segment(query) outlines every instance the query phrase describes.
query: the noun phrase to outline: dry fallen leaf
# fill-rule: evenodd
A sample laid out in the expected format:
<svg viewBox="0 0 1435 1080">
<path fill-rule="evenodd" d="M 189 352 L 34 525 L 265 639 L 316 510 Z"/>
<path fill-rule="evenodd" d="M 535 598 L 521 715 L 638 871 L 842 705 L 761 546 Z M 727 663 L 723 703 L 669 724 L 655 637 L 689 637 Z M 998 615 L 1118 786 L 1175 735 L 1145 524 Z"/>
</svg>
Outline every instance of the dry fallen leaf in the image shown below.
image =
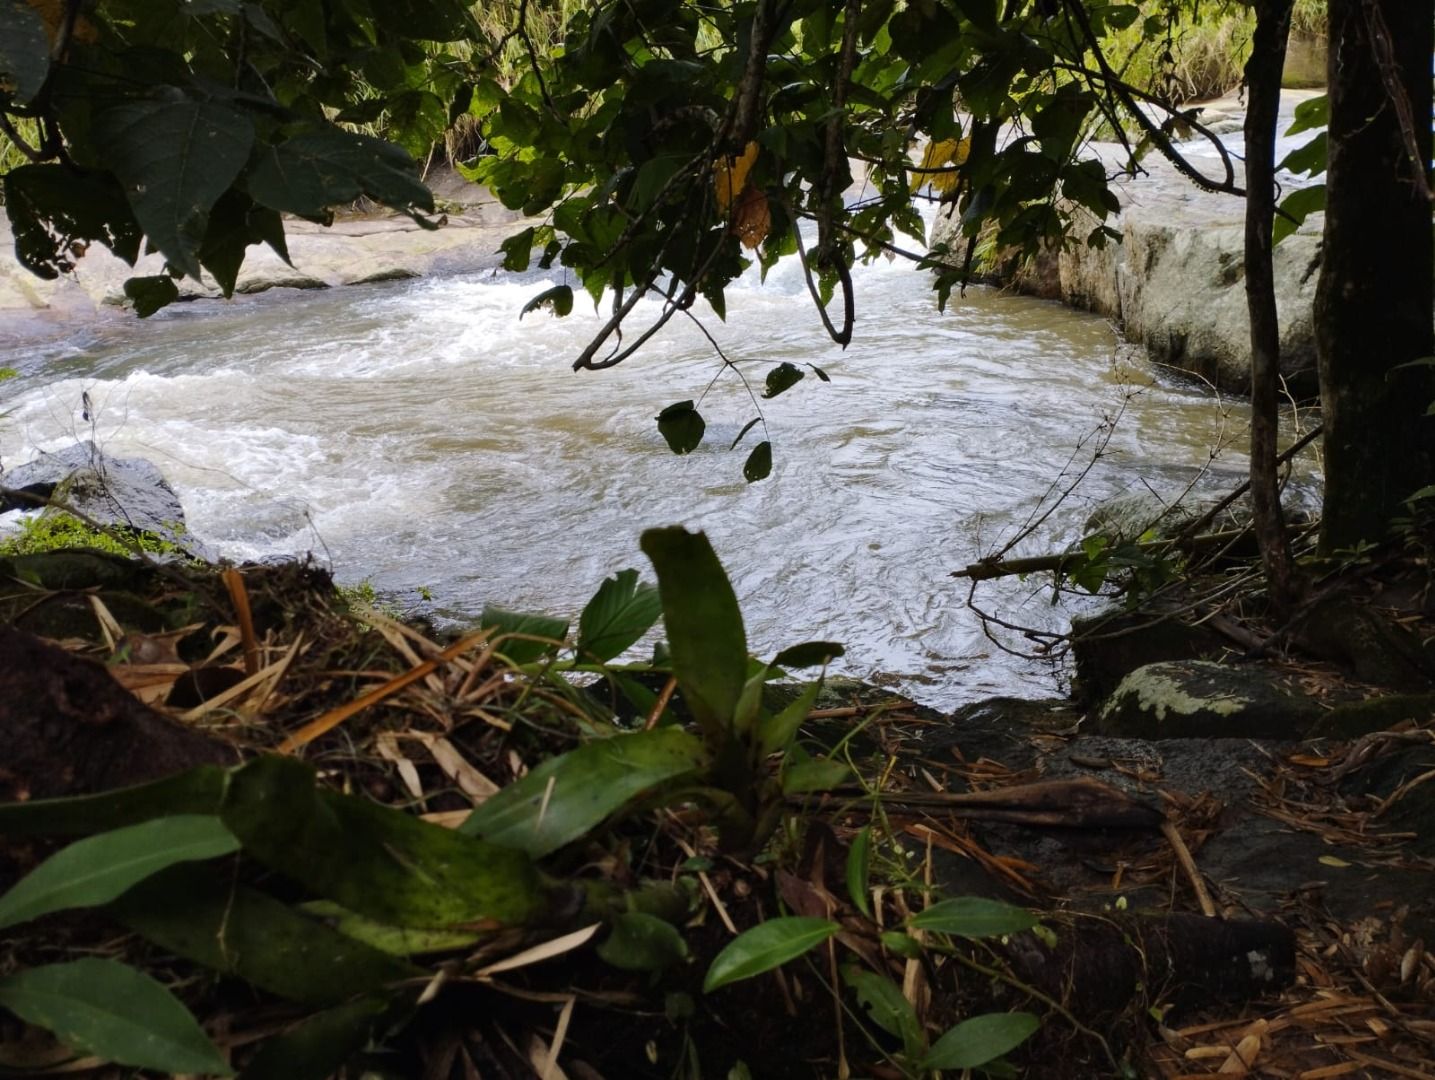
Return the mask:
<svg viewBox="0 0 1435 1080">
<path fill-rule="evenodd" d="M 738 196 L 745 189 L 747 176 L 757 159 L 759 148 L 757 142 L 749 142 L 741 155 L 720 157 L 714 164 L 714 185 L 717 202 L 721 212 L 726 213 L 732 207 Z"/>
</svg>

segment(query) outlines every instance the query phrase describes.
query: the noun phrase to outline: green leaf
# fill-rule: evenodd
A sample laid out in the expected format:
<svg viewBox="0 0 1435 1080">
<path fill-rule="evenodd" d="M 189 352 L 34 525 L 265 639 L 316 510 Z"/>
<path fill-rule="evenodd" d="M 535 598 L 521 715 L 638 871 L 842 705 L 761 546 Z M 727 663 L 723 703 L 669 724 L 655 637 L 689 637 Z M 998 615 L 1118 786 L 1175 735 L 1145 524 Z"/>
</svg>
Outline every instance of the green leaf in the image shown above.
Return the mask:
<svg viewBox="0 0 1435 1080">
<path fill-rule="evenodd" d="M 806 760 L 792 760 L 790 756 L 783 771 L 782 782 L 783 793 L 789 795 L 828 790 L 841 784 L 851 776 L 851 769 L 845 762 L 831 758 L 818 758 Z"/>
<path fill-rule="evenodd" d="M 124 295 L 133 303 L 137 315 L 141 318 L 145 318 L 178 299 L 178 290 L 173 279 L 167 274 L 127 278 L 123 286 Z"/>
<path fill-rule="evenodd" d="M 929 907 L 908 920 L 908 925 L 913 928 L 940 932 L 973 939 L 1008 935 L 1031 929 L 1039 922 L 1031 912 L 999 901 L 976 897 L 960 897 L 942 901 Z"/>
<path fill-rule="evenodd" d="M 548 307 L 556 317 L 564 317 L 571 313 L 573 305 L 573 291 L 569 285 L 558 285 L 545 290 L 524 304 L 520 312 L 520 320 L 528 313 Z"/>
<path fill-rule="evenodd" d="M 544 762 L 479 805 L 460 827 L 460 832 L 540 858 L 587 834 L 621 808 L 659 786 L 701 770 L 707 762 L 702 746 L 694 736 L 674 726 L 596 740 Z"/>
<path fill-rule="evenodd" d="M 231 190 L 223 195 L 214 206 L 199 254 L 201 265 L 212 274 L 226 298 L 232 295 L 248 246 L 267 243 L 288 263 L 282 218 L 276 211 L 258 206 L 242 192 Z"/>
<path fill-rule="evenodd" d="M 1311 213 L 1322 212 L 1325 207 L 1326 187 L 1322 183 L 1294 191 L 1281 202 L 1280 207 L 1281 213 L 1275 216 L 1273 224 L 1273 244 L 1277 244 L 1296 231 Z"/>
<path fill-rule="evenodd" d="M 893 980 L 883 975 L 852 965 L 843 967 L 843 979 L 854 991 L 874 1023 L 890 1034 L 902 1040 L 904 1053 L 911 1061 L 920 1058 L 926 1047 L 925 1033 L 913 1007 Z"/>
<path fill-rule="evenodd" d="M 1292 124 L 1286 131 L 1286 135 L 1293 135 L 1316 128 L 1326 127 L 1329 122 L 1329 100 L 1327 95 L 1323 94 L 1300 103 L 1295 107 Z"/>
<path fill-rule="evenodd" d="M 556 651 L 566 637 L 570 625 L 567 621 L 545 615 L 513 612 L 489 605 L 484 608 L 479 620 L 480 627 L 496 631 L 490 640 L 494 642 L 496 650 L 516 664 L 532 663 Z"/>
<path fill-rule="evenodd" d="M 703 728 L 711 746 L 725 739 L 747 679 L 747 651 L 745 631 L 737 599 L 728 578 L 704 533 L 688 533 L 682 526 L 644 531 L 640 546 L 656 568 L 673 672 L 690 710 Z"/>
<path fill-rule="evenodd" d="M 971 1018 L 955 1026 L 940 1037 L 922 1061 L 922 1070 L 954 1070 L 980 1067 L 1007 1053 L 1028 1039 L 1039 1028 L 1039 1020 L 1035 1015 L 1025 1012 L 987 1014 Z"/>
<path fill-rule="evenodd" d="M 831 382 L 830 376 L 821 368 L 814 364 L 807 364 L 821 381 L 827 383 Z"/>
<path fill-rule="evenodd" d="M 801 369 L 788 362 L 783 362 L 768 372 L 765 383 L 765 388 L 762 396 L 767 399 L 774 398 L 794 386 L 804 378 L 805 374 Z"/>
<path fill-rule="evenodd" d="M 26 165 L 11 170 L 3 176 L 5 207 L 14 234 L 16 258 L 27 270 L 50 281 L 75 268 L 75 251 L 93 242 L 102 244 L 131 266 L 137 259 L 143 233 L 120 186 L 109 176 L 56 165 Z"/>
<path fill-rule="evenodd" d="M 531 253 L 536 231 L 535 227 L 529 227 L 505 239 L 500 245 L 500 250 L 505 254 L 501 265 L 503 269 L 514 272 L 523 272 L 529 267 Z"/>
<path fill-rule="evenodd" d="M 605 662 L 619 655 L 634 644 L 654 625 L 661 614 L 661 601 L 656 587 L 639 581 L 637 570 L 625 569 L 605 580 L 581 613 L 579 620 L 577 651 L 581 657 Z"/>
<path fill-rule="evenodd" d="M 331 127 L 293 137 L 275 146 L 258 147 L 245 182 L 250 195 L 257 202 L 276 211 L 308 217 L 321 217 L 328 207 L 351 202 L 363 195 L 399 211 L 411 212 L 414 207 L 430 212 L 433 208 L 432 195 L 418 178 L 416 164 L 402 148 L 385 141 Z"/>
<path fill-rule="evenodd" d="M 809 917 L 778 917 L 763 922 L 741 934 L 722 949 L 712 962 L 704 982 L 703 991 L 710 992 L 723 986 L 770 971 L 816 947 L 840 931 L 839 925 L 829 920 Z"/>
<path fill-rule="evenodd" d="M 400 957 L 468 948 L 483 939 L 483 933 L 461 930 L 438 930 L 404 927 L 381 923 L 350 911 L 331 901 L 309 901 L 300 907 L 307 914 L 331 920 L 333 926 L 339 933 L 387 954 Z"/>
<path fill-rule="evenodd" d="M 763 420 L 760 416 L 752 419 L 741 429 L 730 445 L 730 450 L 735 449 L 749 431 L 755 426 Z"/>
<path fill-rule="evenodd" d="M 297 1026 L 265 1041 L 240 1075 L 240 1080 L 327 1080 L 338 1073 L 345 1062 L 388 1029 L 398 1024 L 413 1008 L 418 991 L 407 989 L 394 994 L 365 996 L 308 1017 Z"/>
<path fill-rule="evenodd" d="M 760 756 L 764 756 L 785 751 L 810 712 L 821 690 L 821 681 L 815 681 L 806 685 L 797 698 L 778 713 L 762 718 L 758 723 L 758 743 Z"/>
<path fill-rule="evenodd" d="M 834 659 L 842 657 L 845 652 L 843 646 L 835 642 L 821 641 L 814 641 L 792 646 L 779 652 L 772 660 L 772 666 L 784 668 L 801 668 L 822 666 Z"/>
<path fill-rule="evenodd" d="M 701 443 L 706 427 L 705 422 L 696 409 L 692 399 L 666 406 L 656 418 L 660 432 L 673 453 L 680 455 L 690 453 Z"/>
<path fill-rule="evenodd" d="M 597 954 L 607 963 L 622 970 L 658 972 L 689 958 L 688 946 L 679 931 L 669 923 L 655 916 L 639 912 L 630 912 L 619 915 L 615 920 L 610 935 L 596 947 Z"/>
<path fill-rule="evenodd" d="M 870 901 L 870 879 L 871 825 L 862 828 L 855 836 L 849 849 L 846 865 L 846 883 L 849 895 L 855 906 L 865 915 L 871 918 Z"/>
<path fill-rule="evenodd" d="M 879 936 L 880 943 L 889 951 L 906 959 L 917 959 L 924 953 L 921 943 L 906 933 L 898 931 L 884 931 Z"/>
<path fill-rule="evenodd" d="M 49 47 L 43 21 L 35 10 L 23 0 L 0 0 L 0 77 L 7 76 L 14 87 L 14 100 L 21 105 L 27 104 L 44 84 L 49 70 Z"/>
<path fill-rule="evenodd" d="M 765 440 L 754 448 L 744 463 L 743 472 L 745 480 L 749 483 L 754 483 L 762 480 L 770 475 L 772 468 L 772 447 L 770 441 Z"/>
<path fill-rule="evenodd" d="M 1292 151 L 1279 163 L 1278 168 L 1295 173 L 1303 173 L 1313 176 L 1326 170 L 1328 159 L 1328 140 L 1327 133 L 1322 131 L 1303 146 Z"/>
<path fill-rule="evenodd" d="M 108 913 L 162 949 L 291 1001 L 318 1006 L 331 1005 L 418 975 L 420 969 L 303 914 L 276 899 L 203 865 L 178 865 L 141 883 L 109 906 Z"/>
<path fill-rule="evenodd" d="M 240 844 L 215 816 L 183 815 L 155 819 L 77 841 L 48 858 L 0 898 L 0 929 L 53 912 L 108 903 L 151 875 L 179 862 L 214 858 L 237 851 Z"/>
<path fill-rule="evenodd" d="M 87 835 L 170 815 L 181 814 L 215 814 L 219 812 L 228 775 L 228 771 L 217 766 L 201 766 L 151 783 L 88 796 L 0 804 L 0 836 L 50 836 Z"/>
<path fill-rule="evenodd" d="M 221 816 L 250 856 L 321 896 L 377 921 L 400 926 L 440 928 L 479 923 L 522 925 L 542 916 L 549 905 L 546 887 L 526 854 L 449 830 L 364 798 L 316 789 L 312 768 L 291 758 L 262 757 L 232 772 Z"/>
<path fill-rule="evenodd" d="M 30 969 L 0 980 L 0 1004 L 25 1021 L 51 1031 L 67 1045 L 111 1062 L 171 1074 L 232 1075 L 232 1071 L 186 1008 L 163 985 L 147 975 L 110 959 L 87 958 L 76 961 Z"/>
<path fill-rule="evenodd" d="M 201 272 L 198 253 L 206 232 L 210 209 L 235 180 L 248 159 L 254 139 L 254 128 L 247 115 L 217 102 L 156 100 L 131 102 L 104 110 L 95 117 L 93 137 L 107 164 L 122 183 L 135 216 L 149 238 L 171 265 L 198 280 Z"/>
</svg>

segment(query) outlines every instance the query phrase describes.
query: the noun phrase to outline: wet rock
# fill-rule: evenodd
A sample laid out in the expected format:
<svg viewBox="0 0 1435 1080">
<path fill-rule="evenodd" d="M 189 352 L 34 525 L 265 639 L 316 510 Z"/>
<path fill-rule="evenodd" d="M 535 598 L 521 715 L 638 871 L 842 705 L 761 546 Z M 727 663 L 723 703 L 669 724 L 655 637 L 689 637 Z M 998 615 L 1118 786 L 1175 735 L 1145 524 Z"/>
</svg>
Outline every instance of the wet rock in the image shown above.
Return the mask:
<svg viewBox="0 0 1435 1080">
<path fill-rule="evenodd" d="M 1250 336 L 1244 284 L 1243 200 L 1198 189 L 1168 162 L 1152 153 L 1142 163 L 1142 175 L 1113 183 L 1122 207 L 1119 216 L 1106 222 L 1121 233 L 1122 240 L 1098 249 L 1077 241 L 1061 250 L 1051 249 L 1026 262 L 1011 260 L 990 270 L 995 283 L 1098 313 L 1119 322 L 1128 340 L 1144 346 L 1154 362 L 1236 392 L 1248 391 Z M 1315 389 L 1313 302 L 1319 267 L 1323 215 L 1316 214 L 1274 249 L 1274 279 L 1281 334 L 1281 370 L 1294 394 L 1303 395 Z M 1208 143 L 1195 141 L 1180 146 L 1187 159 L 1208 176 L 1223 177 L 1224 165 Z M 1237 102 L 1225 100 L 1205 106 L 1220 127 L 1239 130 Z M 1286 91 L 1282 98 L 1281 129 L 1288 127 L 1295 105 L 1312 95 L 1308 91 Z M 1092 144 L 1111 173 L 1125 166 L 1120 147 Z M 931 242 L 951 241 L 960 223 L 944 216 L 934 227 Z M 1079 238 L 1098 226 L 1096 220 L 1078 209 L 1070 234 Z M 1236 184 L 1243 181 L 1240 159 L 1234 160 Z M 1282 175 L 1285 185 L 1298 184 L 1298 179 Z M 1292 147 L 1283 140 L 1277 158 Z"/>
<path fill-rule="evenodd" d="M 1076 670 L 1073 693 L 1077 700 L 1087 706 L 1099 704 L 1112 695 L 1123 680 L 1136 669 L 1159 662 L 1222 658 L 1231 648 L 1231 642 L 1205 624 L 1196 625 L 1160 610 L 1135 612 L 1115 611 L 1073 619 L 1071 648 Z"/>
<path fill-rule="evenodd" d="M 1147 664 L 1125 677 L 1094 719 L 1094 730 L 1104 734 L 1151 738 L 1240 737 L 1282 739 L 1302 737 L 1322 713 L 1318 703 L 1283 686 L 1278 677 L 1266 668 L 1228 666 L 1208 661 L 1195 660 Z"/>
<path fill-rule="evenodd" d="M 1294 628 L 1294 638 L 1305 651 L 1346 668 L 1355 678 L 1370 684 L 1410 692 L 1429 691 L 1435 684 L 1435 642 L 1423 640 L 1378 607 L 1343 597 L 1330 597 L 1318 602 L 1300 617 Z"/>
<path fill-rule="evenodd" d="M 80 518 L 103 525 L 117 526 L 153 535 L 196 557 L 207 558 L 211 553 L 186 530 L 184 510 L 177 494 L 155 464 L 141 458 L 110 458 L 91 441 L 83 441 L 52 453 L 42 453 L 37 459 L 0 476 L 4 486 L 30 497 L 8 496 L 0 511 L 33 508 L 33 499 L 61 501 Z M 63 512 L 51 506 L 43 514 Z"/>
</svg>

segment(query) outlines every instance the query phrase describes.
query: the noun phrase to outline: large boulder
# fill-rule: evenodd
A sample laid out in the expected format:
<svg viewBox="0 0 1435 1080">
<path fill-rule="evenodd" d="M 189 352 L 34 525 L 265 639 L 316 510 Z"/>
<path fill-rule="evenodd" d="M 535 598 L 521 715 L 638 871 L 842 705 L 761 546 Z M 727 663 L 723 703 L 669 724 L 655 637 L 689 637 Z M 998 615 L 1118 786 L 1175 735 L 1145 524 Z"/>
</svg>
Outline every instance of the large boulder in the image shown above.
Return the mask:
<svg viewBox="0 0 1435 1080">
<path fill-rule="evenodd" d="M 38 501 L 54 500 L 88 523 L 126 528 L 155 536 L 196 557 L 209 558 L 211 553 L 187 531 L 182 502 L 156 465 L 142 458 L 112 458 L 88 439 L 55 452 L 43 453 L 34 460 L 0 476 L 0 484 L 16 494 L 0 495 L 0 512 L 33 510 Z M 45 514 L 63 512 L 56 505 L 43 510 Z"/>
<path fill-rule="evenodd" d="M 1090 248 L 1081 239 L 1098 225 L 1085 211 L 1073 208 L 1072 242 L 1062 250 L 1051 249 L 1026 262 L 1014 260 L 989 268 L 993 282 L 1101 314 L 1119 323 L 1128 341 L 1143 345 L 1154 362 L 1232 391 L 1246 391 L 1249 381 L 1250 334 L 1244 282 L 1243 199 L 1198 189 L 1169 162 L 1152 153 L 1141 162 L 1142 174 L 1112 183 L 1122 206 L 1119 215 L 1107 222 L 1121 233 L 1121 242 Z M 1292 391 L 1302 395 L 1315 389 L 1313 302 L 1320 261 L 1322 215 L 1316 214 L 1274 249 L 1274 275 L 1281 335 L 1281 369 Z M 1208 176 L 1223 177 L 1225 167 L 1208 143 L 1192 141 L 1180 147 L 1188 160 Z M 1116 145 L 1091 144 L 1112 173 L 1124 167 L 1123 151 Z M 1288 126 L 1293 109 L 1310 92 L 1288 91 L 1282 97 L 1282 128 Z M 931 242 L 950 241 L 958 227 L 955 218 L 938 218 Z M 1218 118 L 1235 119 L 1235 111 L 1220 102 L 1204 111 L 1221 128 Z M 1235 161 L 1237 184 L 1243 180 L 1240 160 Z M 1283 175 L 1287 188 L 1298 181 Z"/>
<path fill-rule="evenodd" d="M 1257 666 L 1238 667 L 1202 660 L 1150 663 L 1128 674 L 1095 716 L 1093 729 L 1100 734 L 1151 739 L 1208 738 L 1252 738 L 1285 739 L 1300 738 L 1321 717 L 1323 710 L 1313 699 L 1290 689 L 1269 668 Z"/>
</svg>

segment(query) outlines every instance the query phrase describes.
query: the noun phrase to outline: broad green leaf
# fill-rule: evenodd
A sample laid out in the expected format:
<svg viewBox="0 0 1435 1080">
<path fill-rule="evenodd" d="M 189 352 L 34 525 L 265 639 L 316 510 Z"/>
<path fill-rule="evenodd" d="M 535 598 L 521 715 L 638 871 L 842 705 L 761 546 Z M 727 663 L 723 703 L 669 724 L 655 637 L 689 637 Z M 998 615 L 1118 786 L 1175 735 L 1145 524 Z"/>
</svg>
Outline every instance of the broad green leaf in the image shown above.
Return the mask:
<svg viewBox="0 0 1435 1080">
<path fill-rule="evenodd" d="M 1273 224 L 1273 244 L 1279 242 L 1296 231 L 1310 214 L 1324 211 L 1326 188 L 1322 183 L 1294 191 L 1281 202 L 1280 207 L 1281 213 L 1275 216 Z"/>
<path fill-rule="evenodd" d="M 308 902 L 299 906 L 306 914 L 332 921 L 332 925 L 339 933 L 387 954 L 400 957 L 468 948 L 484 938 L 482 933 L 460 930 L 435 930 L 394 926 L 378 922 L 352 912 L 333 902 L 324 900 Z"/>
<path fill-rule="evenodd" d="M 595 948 L 597 953 L 606 963 L 623 970 L 658 972 L 689 958 L 688 946 L 679 931 L 670 923 L 655 916 L 639 912 L 628 912 L 617 917 L 607 938 Z"/>
<path fill-rule="evenodd" d="M 0 898 L 0 929 L 56 911 L 105 904 L 157 872 L 179 862 L 215 858 L 238 850 L 238 842 L 215 816 L 183 815 L 155 819 L 77 841 L 48 858 Z"/>
<path fill-rule="evenodd" d="M 845 874 L 848 893 L 854 904 L 864 915 L 871 916 L 870 903 L 870 879 L 871 825 L 862 828 L 855 836 L 849 849 Z"/>
<path fill-rule="evenodd" d="M 172 1074 L 232 1075 L 230 1068 L 186 1008 L 164 986 L 151 977 L 114 960 L 87 958 L 71 962 L 29 969 L 0 980 L 0 1004 L 25 1021 L 50 1031 L 69 1046 L 114 1063 Z"/>
<path fill-rule="evenodd" d="M 816 681 L 806 685 L 796 699 L 776 714 L 763 718 L 758 725 L 759 752 L 762 756 L 785 751 L 811 710 L 821 690 L 821 681 Z"/>
<path fill-rule="evenodd" d="M 925 1033 L 913 1007 L 893 980 L 887 976 L 849 964 L 843 967 L 843 979 L 854 991 L 874 1023 L 890 1034 L 902 1040 L 904 1054 L 911 1060 L 919 1059 L 926 1048 Z"/>
<path fill-rule="evenodd" d="M 586 834 L 627 804 L 661 785 L 704 769 L 706 758 L 701 744 L 695 737 L 675 726 L 596 740 L 537 765 L 524 776 L 486 800 L 461 824 L 459 832 L 541 858 Z"/>
<path fill-rule="evenodd" d="M 611 660 L 633 645 L 654 625 L 661 614 L 661 601 L 656 587 L 639 581 L 637 570 L 625 569 L 602 583 L 581 614 L 579 620 L 577 651 L 581 658 L 594 658 L 601 662 Z"/>
<path fill-rule="evenodd" d="M 830 383 L 832 378 L 821 368 L 814 364 L 807 364 L 822 382 Z"/>
<path fill-rule="evenodd" d="M 43 21 L 35 10 L 24 0 L 0 0 L 0 85 L 7 81 L 14 86 L 14 99 L 19 105 L 27 104 L 44 84 L 49 70 L 49 47 Z"/>
<path fill-rule="evenodd" d="M 705 422 L 690 399 L 665 407 L 656 418 L 660 433 L 674 453 L 680 455 L 690 453 L 701 443 L 706 427 Z"/>
<path fill-rule="evenodd" d="M 806 374 L 802 370 L 789 362 L 784 362 L 769 371 L 766 377 L 764 390 L 762 396 L 767 399 L 775 398 L 802 380 Z"/>
<path fill-rule="evenodd" d="M 376 1038 L 398 1024 L 413 1010 L 418 991 L 412 988 L 385 995 L 368 995 L 310 1016 L 297 1026 L 265 1041 L 240 1075 L 240 1080 L 325 1080 L 337 1074 L 346 1061 Z"/>
<path fill-rule="evenodd" d="M 522 925 L 545 915 L 548 904 L 547 888 L 527 856 L 520 851 L 463 835 L 361 797 L 316 789 L 312 768 L 290 758 L 261 757 L 232 773 L 221 816 L 250 856 L 306 887 L 313 893 L 377 921 L 400 926 L 439 928 L 476 924 Z"/>
<path fill-rule="evenodd" d="M 103 245 L 132 266 L 138 257 L 142 231 L 120 186 L 109 176 L 56 165 L 26 165 L 8 171 L 3 178 L 5 206 L 14 236 L 16 258 L 28 271 L 50 281 L 74 268 L 76 251 L 93 242 Z"/>
<path fill-rule="evenodd" d="M 433 209 L 432 195 L 417 177 L 417 167 L 405 151 L 392 143 L 331 127 L 290 138 L 276 146 L 258 147 L 246 178 L 246 187 L 253 200 L 274 210 L 309 217 L 321 217 L 329 207 L 354 201 L 362 195 L 402 212 Z"/>
<path fill-rule="evenodd" d="M 556 651 L 566 637 L 569 625 L 567 621 L 544 615 L 512 612 L 493 606 L 486 606 L 481 614 L 479 622 L 480 627 L 497 631 L 491 639 L 496 650 L 517 664 L 531 663 Z"/>
<path fill-rule="evenodd" d="M 107 909 L 115 918 L 161 948 L 224 975 L 233 976 L 286 1000 L 325 1007 L 417 975 L 420 969 L 296 911 L 275 898 L 202 865 L 175 866 L 133 888 Z"/>
<path fill-rule="evenodd" d="M 1329 122 L 1329 100 L 1327 95 L 1323 94 L 1299 103 L 1294 110 L 1292 125 L 1286 131 L 1286 135 L 1293 135 L 1316 128 L 1326 127 Z"/>
<path fill-rule="evenodd" d="M 789 761 L 783 771 L 782 782 L 783 793 L 789 795 L 828 790 L 839 785 L 851 777 L 851 769 L 844 761 L 826 757 L 797 761 Z"/>
<path fill-rule="evenodd" d="M 520 320 L 528 313 L 547 307 L 556 317 L 564 317 L 571 313 L 573 306 L 573 292 L 571 286 L 559 285 L 548 288 L 524 304 L 520 312 Z"/>
<path fill-rule="evenodd" d="M 281 215 L 271 209 L 259 206 L 241 192 L 230 190 L 218 200 L 211 212 L 208 227 L 199 254 L 201 265 L 213 276 L 226 298 L 232 295 L 248 246 L 267 243 L 288 263 L 288 256 Z"/>
<path fill-rule="evenodd" d="M 131 101 L 100 112 L 94 122 L 93 137 L 106 162 L 121 181 L 137 220 L 147 235 L 172 266 L 199 280 L 201 269 L 197 256 L 206 232 L 210 210 L 244 167 L 254 140 L 254 128 L 248 116 L 222 103 L 185 100 Z"/>
<path fill-rule="evenodd" d="M 141 318 L 146 318 L 179 298 L 178 290 L 173 279 L 167 273 L 153 276 L 130 277 L 124 282 L 123 289 L 125 295 L 133 304 L 137 315 Z"/>
<path fill-rule="evenodd" d="M 798 668 L 822 666 L 844 655 L 845 651 L 842 645 L 834 642 L 820 641 L 812 641 L 789 647 L 778 653 L 771 662 L 774 667 L 789 668 Z"/>
<path fill-rule="evenodd" d="M 219 812 L 229 771 L 217 766 L 202 766 L 151 783 L 88 796 L 0 804 L 0 836 L 81 836 L 110 830 L 164 816 L 183 814 L 215 814 Z"/>
<path fill-rule="evenodd" d="M 839 932 L 839 924 L 825 919 L 792 916 L 770 919 L 744 932 L 724 947 L 714 959 L 705 978 L 703 990 L 709 992 L 731 983 L 764 973 L 802 955 Z"/>
<path fill-rule="evenodd" d="M 984 1014 L 961 1022 L 939 1038 L 922 1061 L 922 1070 L 954 1070 L 980 1067 L 1009 1052 L 1028 1039 L 1039 1028 L 1039 1020 L 1035 1015 L 1025 1012 Z"/>
<path fill-rule="evenodd" d="M 747 650 L 744 626 L 735 593 L 706 536 L 677 527 L 647 530 L 641 536 L 641 547 L 654 564 L 657 573 L 673 672 L 689 707 L 709 738 L 710 745 L 725 738 L 747 679 Z"/>
<path fill-rule="evenodd" d="M 505 255 L 501 265 L 503 269 L 514 272 L 522 272 L 528 268 L 536 230 L 531 226 L 501 241 L 500 249 Z"/>
<path fill-rule="evenodd" d="M 1304 145 L 1292 151 L 1279 163 L 1278 168 L 1295 173 L 1303 173 L 1314 176 L 1326 170 L 1328 159 L 1328 140 L 1327 133 L 1322 131 Z"/>
<path fill-rule="evenodd" d="M 913 928 L 939 932 L 973 939 L 1008 935 L 1030 929 L 1038 924 L 1037 918 L 1025 909 L 998 901 L 979 897 L 959 897 L 939 902 L 910 918 L 907 924 Z"/>
<path fill-rule="evenodd" d="M 772 470 L 772 447 L 770 441 L 764 440 L 753 449 L 744 463 L 743 470 L 745 480 L 749 483 L 755 483 L 768 477 Z"/>
</svg>

